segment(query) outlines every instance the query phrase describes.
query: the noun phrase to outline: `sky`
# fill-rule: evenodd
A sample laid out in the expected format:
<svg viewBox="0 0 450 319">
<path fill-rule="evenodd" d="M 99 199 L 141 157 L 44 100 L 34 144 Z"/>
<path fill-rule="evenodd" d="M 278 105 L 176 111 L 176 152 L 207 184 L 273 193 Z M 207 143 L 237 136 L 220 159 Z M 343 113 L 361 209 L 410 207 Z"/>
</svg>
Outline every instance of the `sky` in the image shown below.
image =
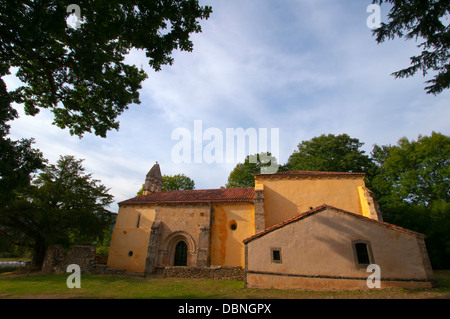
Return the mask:
<svg viewBox="0 0 450 319">
<path fill-rule="evenodd" d="M 53 125 L 52 114 L 44 109 L 35 117 L 24 115 L 22 107 L 16 105 L 21 117 L 11 123 L 11 137 L 15 139 L 35 137 L 35 145 L 52 164 L 62 155 L 71 155 L 84 160 L 83 165 L 88 173 L 107 187 L 116 200 L 109 210 L 118 212 L 118 202 L 134 197 L 144 182 L 147 173 L 156 162 L 160 164 L 162 175 L 184 174 L 194 180 L 196 189 L 207 189 L 224 187 L 231 170 L 250 153 L 238 153 L 237 141 L 233 146 L 226 138 L 227 129 L 256 131 L 260 151 L 266 145 L 268 150 L 276 153 L 280 164 L 285 164 L 299 143 L 324 134 L 347 134 L 365 144 L 362 148 L 369 155 L 374 145 L 396 144 L 401 137 L 417 140 L 419 135 L 431 135 L 432 131 L 450 135 L 450 89 L 436 96 L 425 93 L 425 81 L 431 78 L 418 75 L 405 79 L 396 79 L 390 74 L 409 66 L 409 57 L 418 54 L 417 43 L 400 39 L 377 44 L 366 21 L 373 12 L 367 12 L 367 7 L 372 1 L 340 0 L 200 0 L 201 5 L 212 5 L 213 12 L 208 20 L 201 22 L 202 32 L 191 36 L 194 46 L 193 52 L 173 52 L 174 64 L 156 72 L 150 69 L 144 53 L 132 50 L 126 61 L 145 69 L 149 77 L 143 83 L 140 95 L 141 105 L 132 105 L 119 117 L 120 129 L 109 133 L 105 139 L 88 133 L 81 139 Z M 221 143 L 224 152 L 214 153 L 214 162 L 206 153 L 213 144 L 218 152 Z M 17 80 L 10 75 L 5 81 L 10 89 L 18 85 Z M 381 21 L 386 22 L 387 6 L 381 7 Z M 234 157 L 227 157 L 226 150 L 234 150 Z M 180 154 L 189 155 L 180 161 Z M 264 138 L 264 131 L 268 137 L 267 144 Z"/>
</svg>

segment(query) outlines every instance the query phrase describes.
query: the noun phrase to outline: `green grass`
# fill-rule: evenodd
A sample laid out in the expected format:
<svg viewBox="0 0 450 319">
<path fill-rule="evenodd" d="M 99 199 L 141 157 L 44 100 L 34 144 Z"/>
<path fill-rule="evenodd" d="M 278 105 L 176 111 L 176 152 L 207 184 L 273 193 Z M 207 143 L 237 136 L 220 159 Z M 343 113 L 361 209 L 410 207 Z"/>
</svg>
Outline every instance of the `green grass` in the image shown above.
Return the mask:
<svg viewBox="0 0 450 319">
<path fill-rule="evenodd" d="M 164 278 L 150 277 L 146 278 L 118 276 L 81 275 L 81 289 L 69 289 L 66 284 L 68 274 L 46 274 L 34 273 L 28 276 L 24 273 L 20 274 L 0 274 L 0 298 L 60 298 L 135 299 L 270 299 L 285 298 L 305 299 L 312 298 L 316 299 L 329 298 L 343 299 L 352 298 L 377 299 L 441 298 L 450 299 L 450 271 L 436 271 L 436 278 L 440 285 L 440 288 L 406 290 L 402 289 L 382 290 L 346 291 L 312 291 L 265 289 L 245 289 L 242 281 Z"/>
</svg>

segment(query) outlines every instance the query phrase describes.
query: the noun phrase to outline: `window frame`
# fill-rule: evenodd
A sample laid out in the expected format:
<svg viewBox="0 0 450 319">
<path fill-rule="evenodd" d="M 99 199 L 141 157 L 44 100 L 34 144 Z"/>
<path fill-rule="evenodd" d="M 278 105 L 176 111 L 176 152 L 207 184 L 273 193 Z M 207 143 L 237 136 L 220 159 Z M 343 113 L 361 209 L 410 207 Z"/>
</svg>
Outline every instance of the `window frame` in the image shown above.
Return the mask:
<svg viewBox="0 0 450 319">
<path fill-rule="evenodd" d="M 354 256 L 355 264 L 357 269 L 362 269 L 362 268 L 366 269 L 370 264 L 374 264 L 375 263 L 371 245 L 370 241 L 366 240 L 354 240 L 352 241 L 352 245 Z M 369 260 L 369 263 L 360 263 L 359 261 L 357 247 L 356 249 L 357 244 L 364 244 L 366 247 L 367 252 L 367 256 Z"/>
<path fill-rule="evenodd" d="M 271 247 L 270 250 L 271 261 L 272 263 L 276 263 L 281 264 L 283 262 L 282 259 L 282 251 L 280 247 Z M 274 252 L 278 252 L 279 256 L 279 259 L 275 259 Z"/>
</svg>

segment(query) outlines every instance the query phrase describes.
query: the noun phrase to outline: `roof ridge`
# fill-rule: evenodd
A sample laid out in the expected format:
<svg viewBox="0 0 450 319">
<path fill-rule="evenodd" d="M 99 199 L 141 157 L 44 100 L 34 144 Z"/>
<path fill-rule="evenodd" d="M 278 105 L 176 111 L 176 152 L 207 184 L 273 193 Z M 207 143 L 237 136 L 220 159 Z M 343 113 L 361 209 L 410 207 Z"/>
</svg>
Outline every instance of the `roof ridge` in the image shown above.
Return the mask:
<svg viewBox="0 0 450 319">
<path fill-rule="evenodd" d="M 362 176 L 367 174 L 363 172 L 347 172 L 327 171 L 308 171 L 298 170 L 296 171 L 290 171 L 278 172 L 271 174 L 255 174 L 255 176 L 275 176 L 296 175 L 327 175 L 340 176 L 338 175 L 347 176 Z"/>
<path fill-rule="evenodd" d="M 180 192 L 188 192 L 213 191 L 221 191 L 232 190 L 241 189 L 239 190 L 248 189 L 254 189 L 254 187 L 245 187 L 241 188 L 222 188 L 212 189 L 214 188 L 208 189 L 201 189 L 183 190 L 177 190 L 161 191 L 144 195 L 140 195 L 136 197 L 143 196 L 151 196 L 160 193 Z"/>
<path fill-rule="evenodd" d="M 254 192 L 254 187 L 249 187 L 245 188 L 227 188 L 209 189 L 187 190 L 165 191 L 161 191 L 139 196 L 120 202 L 119 205 L 146 204 L 178 203 L 200 203 L 223 202 L 253 202 Z"/>
</svg>

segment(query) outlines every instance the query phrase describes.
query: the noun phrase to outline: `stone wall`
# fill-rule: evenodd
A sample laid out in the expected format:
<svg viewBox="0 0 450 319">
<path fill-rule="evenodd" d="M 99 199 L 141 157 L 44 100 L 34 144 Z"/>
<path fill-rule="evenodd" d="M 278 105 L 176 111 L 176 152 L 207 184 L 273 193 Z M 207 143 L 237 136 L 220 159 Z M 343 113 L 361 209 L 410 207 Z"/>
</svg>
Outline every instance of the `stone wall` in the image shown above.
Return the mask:
<svg viewBox="0 0 450 319">
<path fill-rule="evenodd" d="M 61 245 L 52 245 L 47 250 L 41 272 L 47 273 L 66 273 L 68 265 L 76 264 L 80 267 L 81 273 L 86 274 L 117 274 L 115 275 L 125 274 L 125 270 L 119 269 L 112 269 L 103 264 L 98 264 L 96 258 L 96 247 L 89 245 L 79 245 L 71 246 L 69 252 L 65 254 Z"/>
<path fill-rule="evenodd" d="M 203 279 L 226 280 L 238 280 L 242 281 L 244 276 L 244 270 L 240 267 L 217 266 L 205 267 L 183 267 L 172 266 L 164 268 L 163 277 L 168 278 L 199 278 Z"/>
<path fill-rule="evenodd" d="M 53 245 L 48 248 L 46 254 L 41 272 L 50 273 L 66 273 L 67 266 L 71 264 L 76 264 L 80 266 L 81 273 L 86 274 L 130 275 L 144 277 L 144 273 L 130 273 L 123 269 L 118 269 L 107 267 L 106 265 L 97 263 L 96 256 L 96 246 L 80 245 L 72 246 L 67 254 L 64 253 L 61 245 Z M 243 280 L 244 274 L 242 267 L 213 266 L 209 267 L 177 267 L 173 266 L 163 268 L 162 275 L 166 278 L 198 278 L 220 280 Z"/>
</svg>

